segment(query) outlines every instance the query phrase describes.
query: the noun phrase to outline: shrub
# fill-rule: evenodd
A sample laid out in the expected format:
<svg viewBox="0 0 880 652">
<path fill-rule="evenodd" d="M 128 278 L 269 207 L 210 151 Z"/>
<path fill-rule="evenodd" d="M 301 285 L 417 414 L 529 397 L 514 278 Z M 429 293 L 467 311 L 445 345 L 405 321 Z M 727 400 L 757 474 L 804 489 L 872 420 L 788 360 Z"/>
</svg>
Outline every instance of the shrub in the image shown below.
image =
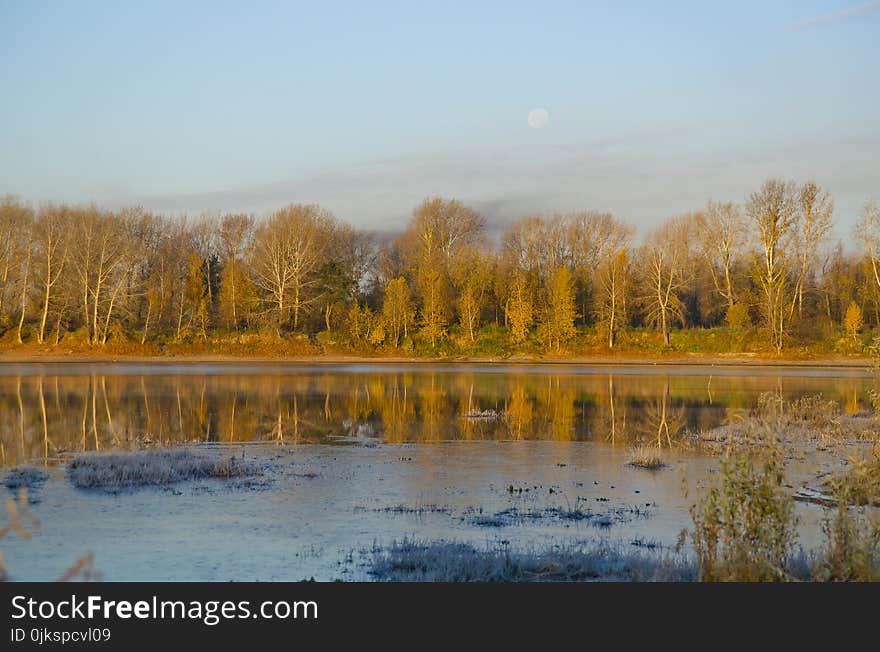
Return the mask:
<svg viewBox="0 0 880 652">
<path fill-rule="evenodd" d="M 835 492 L 837 503 L 837 509 L 824 520 L 823 524 L 826 546 L 819 556 L 813 570 L 813 579 L 817 581 L 880 581 L 880 523 L 870 520 L 864 511 L 850 506 L 853 501 L 846 486 L 837 486 Z"/>
<path fill-rule="evenodd" d="M 793 557 L 797 523 L 793 498 L 784 491 L 782 452 L 774 445 L 770 444 L 761 461 L 742 453 L 721 460 L 720 479 L 691 511 L 694 528 L 691 536 L 700 577 L 704 581 L 780 581 L 790 579 L 789 567 Z"/>
</svg>

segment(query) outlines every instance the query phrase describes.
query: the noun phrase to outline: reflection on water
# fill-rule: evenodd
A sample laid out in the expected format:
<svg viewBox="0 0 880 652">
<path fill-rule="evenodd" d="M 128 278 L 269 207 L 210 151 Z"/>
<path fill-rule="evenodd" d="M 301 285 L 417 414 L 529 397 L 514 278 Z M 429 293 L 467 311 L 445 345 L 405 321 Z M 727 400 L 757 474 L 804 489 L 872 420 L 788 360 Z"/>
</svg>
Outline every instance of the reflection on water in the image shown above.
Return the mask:
<svg viewBox="0 0 880 652">
<path fill-rule="evenodd" d="M 751 409 L 762 391 L 778 391 L 789 397 L 819 393 L 837 400 L 851 413 L 865 406 L 872 380 L 862 373 L 796 375 L 771 370 L 712 373 L 704 369 L 616 369 L 550 368 L 461 366 L 359 367 L 186 366 L 185 372 L 171 366 L 101 365 L 45 365 L 0 367 L 0 463 L 7 466 L 71 451 L 123 448 L 150 443 L 269 441 L 300 443 L 355 438 L 396 443 L 453 440 L 604 440 L 627 446 L 639 440 L 669 447 L 683 431 L 712 428 L 736 413 Z"/>
</svg>

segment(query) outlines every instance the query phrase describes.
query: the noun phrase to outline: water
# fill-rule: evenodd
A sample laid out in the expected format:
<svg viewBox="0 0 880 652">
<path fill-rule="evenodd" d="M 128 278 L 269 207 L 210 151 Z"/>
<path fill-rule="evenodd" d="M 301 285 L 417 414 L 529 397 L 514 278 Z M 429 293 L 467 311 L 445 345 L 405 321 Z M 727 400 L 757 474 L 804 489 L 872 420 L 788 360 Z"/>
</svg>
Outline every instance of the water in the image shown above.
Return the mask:
<svg viewBox="0 0 880 652">
<path fill-rule="evenodd" d="M 872 378 L 859 369 L 688 367 L 603 367 L 487 365 L 342 365 L 310 366 L 234 364 L 67 364 L 7 364 L 0 367 L 0 464 L 8 466 L 69 452 L 126 448 L 146 443 L 236 442 L 331 443 L 349 440 L 394 443 L 421 443 L 454 440 L 539 440 L 624 443 L 678 432 L 711 428 L 735 414 L 752 408 L 761 392 L 778 391 L 788 397 L 819 393 L 836 400 L 850 412 L 865 406 Z"/>
<path fill-rule="evenodd" d="M 866 407 L 874 381 L 867 372 L 855 369 L 510 365 L 7 364 L 0 367 L 0 449 L 3 465 L 44 462 L 51 474 L 31 508 L 42 524 L 29 542 L 8 538 L 1 543 L 11 575 L 20 579 L 53 579 L 86 551 L 95 553 L 95 566 L 110 580 L 234 580 L 363 579 L 371 546 L 407 536 L 532 545 L 609 539 L 629 545 L 650 540 L 669 547 L 689 521 L 682 480 L 698 491 L 716 462 L 710 457 L 673 444 L 689 430 L 709 429 L 754 407 L 761 392 L 777 391 L 790 398 L 821 393 L 852 413 Z M 60 463 L 77 452 L 186 443 L 259 458 L 273 465 L 266 486 L 244 487 L 209 481 L 111 495 L 72 488 Z M 652 473 L 627 466 L 629 451 L 639 441 L 669 448 L 670 469 Z M 806 542 L 816 539 L 821 508 L 799 505 Z M 553 510 L 573 509 L 593 513 L 597 518 L 571 522 L 554 516 Z M 792 465 L 805 478 L 813 470 L 807 457 Z M 535 519 L 504 519 L 510 512 L 546 515 Z"/>
</svg>

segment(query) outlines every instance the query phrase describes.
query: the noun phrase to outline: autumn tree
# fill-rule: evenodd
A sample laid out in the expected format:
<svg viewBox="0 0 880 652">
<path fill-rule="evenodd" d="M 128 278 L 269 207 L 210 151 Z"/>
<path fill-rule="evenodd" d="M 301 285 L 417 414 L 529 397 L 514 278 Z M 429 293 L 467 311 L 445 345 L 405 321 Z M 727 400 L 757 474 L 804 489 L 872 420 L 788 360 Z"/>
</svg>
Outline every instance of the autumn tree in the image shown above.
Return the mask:
<svg viewBox="0 0 880 652">
<path fill-rule="evenodd" d="M 353 344 L 363 345 L 367 344 L 376 327 L 376 316 L 368 305 L 355 301 L 348 310 L 345 320 L 345 325 L 349 339 Z M 382 338 L 384 341 L 384 332 Z"/>
<path fill-rule="evenodd" d="M 505 317 L 512 339 L 516 344 L 525 341 L 534 322 L 534 307 L 533 294 L 524 273 L 517 269 L 510 284 L 507 298 L 505 304 Z"/>
<path fill-rule="evenodd" d="M 551 347 L 559 350 L 563 342 L 568 340 L 575 335 L 576 331 L 574 323 L 577 316 L 573 276 L 567 266 L 563 266 L 556 269 L 548 279 L 546 291 L 546 301 L 541 326 L 542 339 Z"/>
<path fill-rule="evenodd" d="M 447 326 L 451 320 L 453 267 L 460 252 L 465 248 L 477 245 L 482 239 L 483 219 L 478 214 L 458 201 L 439 198 L 432 198 L 426 200 L 416 208 L 406 231 L 400 241 L 403 258 L 415 272 L 414 279 L 421 304 L 420 317 L 423 335 L 430 340 L 432 347 L 436 346 L 437 340 L 445 335 Z"/>
<path fill-rule="evenodd" d="M 151 327 L 176 327 L 179 322 L 180 311 L 175 304 L 179 302 L 183 294 L 183 282 L 187 275 L 187 227 L 185 219 L 159 221 L 154 223 L 146 243 L 151 253 L 149 265 L 142 271 L 143 277 L 144 316 L 141 334 L 141 344 L 145 343 L 149 336 Z"/>
<path fill-rule="evenodd" d="M 237 332 L 244 319 L 249 313 L 255 299 L 253 286 L 247 271 L 245 259 L 253 238 L 255 223 L 254 218 L 245 214 L 232 214 L 223 216 L 219 228 L 219 247 L 222 270 L 220 277 L 219 302 L 219 314 L 222 320 Z"/>
<path fill-rule="evenodd" d="M 207 330 L 209 297 L 207 277 L 204 271 L 204 260 L 199 254 L 192 250 L 187 253 L 186 266 L 186 275 L 178 305 L 178 314 L 176 338 L 180 341 L 186 333 L 195 332 L 203 339 L 207 339 Z"/>
<path fill-rule="evenodd" d="M 408 329 L 413 317 L 413 312 L 409 287 L 403 276 L 389 281 L 386 287 L 381 315 L 382 319 L 382 327 L 386 337 L 390 337 L 390 341 L 394 347 L 398 347 L 404 338 L 408 337 Z"/>
<path fill-rule="evenodd" d="M 586 320 L 590 314 L 590 308 L 595 290 L 595 273 L 600 264 L 629 242 L 634 231 L 631 226 L 607 212 L 583 211 L 565 215 L 564 227 L 571 267 L 578 290 L 581 316 Z"/>
<path fill-rule="evenodd" d="M 862 311 L 858 304 L 854 301 L 851 301 L 846 311 L 843 322 L 844 328 L 848 335 L 855 341 L 863 326 L 863 320 Z"/>
</svg>

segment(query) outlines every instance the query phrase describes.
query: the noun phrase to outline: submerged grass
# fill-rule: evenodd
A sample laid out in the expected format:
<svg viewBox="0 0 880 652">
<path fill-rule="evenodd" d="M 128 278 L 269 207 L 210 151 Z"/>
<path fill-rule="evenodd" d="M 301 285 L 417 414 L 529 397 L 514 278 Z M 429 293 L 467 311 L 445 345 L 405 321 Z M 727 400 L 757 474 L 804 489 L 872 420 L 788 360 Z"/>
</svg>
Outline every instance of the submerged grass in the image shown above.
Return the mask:
<svg viewBox="0 0 880 652">
<path fill-rule="evenodd" d="M 423 541 L 404 539 L 387 547 L 374 549 L 368 572 L 376 581 L 465 582 L 535 582 L 558 581 L 692 581 L 697 575 L 695 566 L 681 555 L 668 556 L 655 552 L 632 551 L 604 542 L 580 545 L 551 546 L 541 549 L 512 550 L 503 543 L 489 544 L 483 549 L 467 543 L 451 541 Z"/>
<path fill-rule="evenodd" d="M 164 485 L 190 480 L 213 478 L 228 479 L 253 476 L 262 474 L 262 468 L 252 463 L 233 457 L 218 460 L 186 449 L 169 449 L 118 453 L 82 455 L 68 463 L 68 475 L 74 486 L 81 489 L 102 489 L 111 491 L 127 488 Z"/>
</svg>

